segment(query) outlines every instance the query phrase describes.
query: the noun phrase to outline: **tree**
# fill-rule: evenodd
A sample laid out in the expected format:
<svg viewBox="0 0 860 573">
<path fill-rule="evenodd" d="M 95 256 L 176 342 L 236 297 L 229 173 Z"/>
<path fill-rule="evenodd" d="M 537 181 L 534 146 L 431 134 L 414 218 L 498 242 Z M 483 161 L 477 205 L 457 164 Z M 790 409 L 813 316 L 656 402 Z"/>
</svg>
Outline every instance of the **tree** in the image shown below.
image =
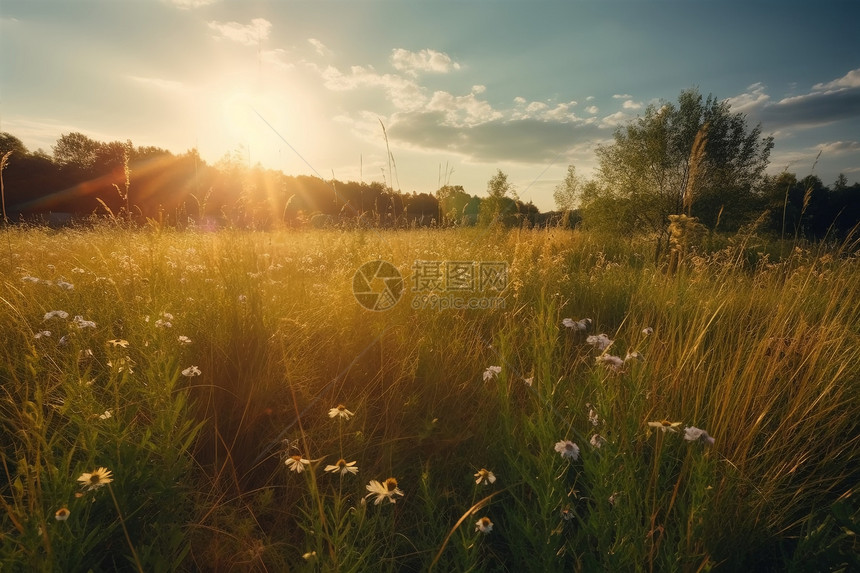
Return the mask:
<svg viewBox="0 0 860 573">
<path fill-rule="evenodd" d="M 498 169 L 496 174 L 488 181 L 487 188 L 488 197 L 481 202 L 479 221 L 482 225 L 488 225 L 494 222 L 504 222 L 508 219 L 516 216 L 517 212 L 516 202 L 517 198 L 516 192 L 512 184 L 508 180 L 508 175 Z"/>
<path fill-rule="evenodd" d="M 567 210 L 573 210 L 576 206 L 580 199 L 580 195 L 584 184 L 581 178 L 576 173 L 574 165 L 568 165 L 567 172 L 564 180 L 554 190 L 553 196 L 557 209 L 562 211 Z"/>
<path fill-rule="evenodd" d="M 616 221 L 621 230 L 656 233 L 661 239 L 666 239 L 670 215 L 684 213 L 695 216 L 712 228 L 719 222 L 722 228 L 739 226 L 750 216 L 758 204 L 757 191 L 763 180 L 773 142 L 772 137 L 762 137 L 760 124 L 750 129 L 743 114 L 732 114 L 727 101 L 719 101 L 710 94 L 705 101 L 696 89 L 681 91 L 677 106 L 670 103 L 649 106 L 644 115 L 616 130 L 614 144 L 598 147 L 597 188 L 583 198 L 584 219 L 588 222 L 590 210 L 605 214 L 608 208 L 616 213 Z"/>
<path fill-rule="evenodd" d="M 62 166 L 72 166 L 84 170 L 90 169 L 95 163 L 100 148 L 103 144 L 78 132 L 74 132 L 60 136 L 53 148 L 54 160 Z"/>
<path fill-rule="evenodd" d="M 28 151 L 26 147 L 20 139 L 9 133 L 5 132 L 0 132 L 0 155 L 4 155 L 9 152 L 13 152 L 17 155 L 27 155 Z"/>
</svg>

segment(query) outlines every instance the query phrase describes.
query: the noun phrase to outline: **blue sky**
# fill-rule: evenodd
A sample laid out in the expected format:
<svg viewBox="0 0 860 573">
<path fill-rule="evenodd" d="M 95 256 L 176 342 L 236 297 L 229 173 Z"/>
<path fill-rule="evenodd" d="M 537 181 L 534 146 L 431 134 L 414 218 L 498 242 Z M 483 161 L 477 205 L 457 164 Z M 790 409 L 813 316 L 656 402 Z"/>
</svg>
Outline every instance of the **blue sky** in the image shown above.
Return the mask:
<svg viewBox="0 0 860 573">
<path fill-rule="evenodd" d="M 552 192 L 571 163 L 585 177 L 595 168 L 595 146 L 611 142 L 614 129 L 689 87 L 725 100 L 776 139 L 769 172 L 788 170 L 803 177 L 813 171 L 828 185 L 844 172 L 850 182 L 860 181 L 860 43 L 855 39 L 860 7 L 855 0 L 821 2 L 696 0 L 578 1 L 417 1 L 45 0 L 0 0 L 0 130 L 19 136 L 30 149 L 50 149 L 61 134 L 77 130 L 102 141 L 131 139 L 135 145 L 155 145 L 179 153 L 194 147 L 211 163 L 241 146 L 246 158 L 291 174 L 312 174 L 344 180 L 387 181 L 403 191 L 432 192 L 445 181 L 480 195 L 498 168 L 506 172 L 521 196 L 544 210 L 553 209 Z M 381 123 L 385 125 L 395 168 L 390 170 Z"/>
</svg>

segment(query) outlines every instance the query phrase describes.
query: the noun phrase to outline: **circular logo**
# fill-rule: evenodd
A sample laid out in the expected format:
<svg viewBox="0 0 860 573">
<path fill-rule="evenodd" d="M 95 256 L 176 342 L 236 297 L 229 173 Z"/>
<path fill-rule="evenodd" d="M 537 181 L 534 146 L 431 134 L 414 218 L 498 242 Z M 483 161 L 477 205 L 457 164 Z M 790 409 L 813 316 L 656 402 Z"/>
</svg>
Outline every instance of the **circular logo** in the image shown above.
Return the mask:
<svg viewBox="0 0 860 573">
<path fill-rule="evenodd" d="M 402 295 L 404 287 L 402 276 L 395 266 L 385 261 L 378 260 L 365 263 L 357 270 L 353 278 L 353 294 L 358 303 L 369 310 L 380 311 L 388 310 L 396 304 Z"/>
</svg>

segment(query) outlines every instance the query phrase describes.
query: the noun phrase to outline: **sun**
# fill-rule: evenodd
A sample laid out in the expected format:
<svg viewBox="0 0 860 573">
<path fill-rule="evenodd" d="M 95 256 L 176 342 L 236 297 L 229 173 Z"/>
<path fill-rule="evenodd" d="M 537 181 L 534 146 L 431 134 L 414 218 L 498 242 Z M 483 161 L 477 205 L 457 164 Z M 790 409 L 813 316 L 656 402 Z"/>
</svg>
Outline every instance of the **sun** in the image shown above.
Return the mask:
<svg viewBox="0 0 860 573">
<path fill-rule="evenodd" d="M 308 154 L 316 150 L 319 134 L 318 126 L 313 126 L 312 105 L 301 91 L 280 89 L 256 90 L 237 89 L 226 93 L 219 99 L 216 115 L 220 134 L 219 139 L 225 147 L 224 152 L 232 152 L 240 148 L 251 166 L 260 163 L 265 167 L 283 169 L 301 161 L 295 153 Z"/>
</svg>

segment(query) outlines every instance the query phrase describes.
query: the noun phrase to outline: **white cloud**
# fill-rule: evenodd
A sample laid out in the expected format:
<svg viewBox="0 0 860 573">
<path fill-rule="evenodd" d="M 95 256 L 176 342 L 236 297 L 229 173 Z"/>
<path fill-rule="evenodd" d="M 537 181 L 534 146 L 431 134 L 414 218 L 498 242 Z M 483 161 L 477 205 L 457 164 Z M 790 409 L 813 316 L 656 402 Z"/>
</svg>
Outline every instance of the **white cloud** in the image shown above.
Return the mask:
<svg viewBox="0 0 860 573">
<path fill-rule="evenodd" d="M 829 90 L 843 88 L 856 88 L 860 87 L 860 68 L 849 71 L 844 77 L 825 83 L 821 83 L 813 85 L 813 90 L 821 91 L 822 90 Z"/>
<path fill-rule="evenodd" d="M 324 43 L 317 39 L 313 38 L 310 38 L 306 41 L 313 46 L 318 55 L 325 57 L 331 54 L 331 51 L 326 47 Z"/>
<path fill-rule="evenodd" d="M 220 0 L 166 0 L 166 2 L 173 5 L 178 8 L 187 10 L 188 9 L 193 9 L 202 7 L 213 4 Z"/>
<path fill-rule="evenodd" d="M 632 119 L 630 115 L 622 111 L 620 111 L 613 114 L 604 117 L 600 122 L 600 127 L 605 128 L 615 128 L 624 123 Z"/>
<path fill-rule="evenodd" d="M 860 142 L 856 141 L 835 141 L 837 142 L 823 143 L 819 144 L 815 148 L 821 151 L 823 155 L 828 156 L 850 154 L 860 152 Z"/>
<path fill-rule="evenodd" d="M 625 100 L 634 98 L 633 97 L 633 96 L 629 94 L 616 94 L 612 95 L 613 99 L 625 99 Z"/>
<path fill-rule="evenodd" d="M 294 67 L 293 63 L 288 60 L 287 55 L 288 54 L 286 50 L 279 48 L 269 50 L 265 50 L 261 51 L 260 56 L 263 62 L 267 63 L 280 70 L 286 70 Z"/>
<path fill-rule="evenodd" d="M 592 114 L 596 114 L 599 112 L 599 108 L 596 106 L 592 105 L 585 108 L 585 112 Z"/>
<path fill-rule="evenodd" d="M 765 92 L 765 85 L 759 82 L 749 86 L 746 92 L 733 97 L 727 98 L 727 102 L 730 106 L 732 112 L 736 112 L 747 113 L 753 110 L 758 109 L 765 105 L 770 101 L 770 97 Z"/>
<path fill-rule="evenodd" d="M 413 52 L 403 49 L 393 49 L 390 60 L 395 69 L 414 75 L 421 71 L 440 73 L 449 73 L 451 70 L 460 70 L 460 64 L 452 60 L 447 54 L 429 49 L 424 49 L 417 52 Z"/>
<path fill-rule="evenodd" d="M 490 104 L 477 98 L 474 92 L 464 96 L 456 96 L 444 91 L 436 91 L 427 105 L 426 110 L 442 112 L 446 124 L 457 126 L 470 126 L 498 119 L 503 115 L 499 112 L 494 110 Z"/>
<path fill-rule="evenodd" d="M 348 91 L 364 87 L 378 87 L 385 90 L 391 102 L 399 109 L 412 109 L 424 105 L 427 100 L 422 88 L 413 81 L 394 74 L 378 74 L 372 66 L 352 66 L 348 75 L 331 65 L 320 71 L 326 88 L 333 91 Z"/>
<path fill-rule="evenodd" d="M 185 90 L 185 86 L 182 82 L 153 77 L 147 77 L 132 75 L 127 75 L 126 78 L 139 84 L 170 92 L 176 92 Z"/>
<path fill-rule="evenodd" d="M 636 102 L 630 99 L 624 101 L 622 106 L 624 110 L 625 109 L 632 110 L 641 109 L 643 104 L 639 102 Z"/>
<path fill-rule="evenodd" d="M 230 40 L 248 46 L 257 46 L 263 40 L 268 38 L 272 25 L 268 20 L 261 18 L 253 18 L 249 24 L 244 25 L 237 22 L 222 22 L 212 21 L 208 22 L 208 27 L 218 33 L 216 38 Z"/>
</svg>

